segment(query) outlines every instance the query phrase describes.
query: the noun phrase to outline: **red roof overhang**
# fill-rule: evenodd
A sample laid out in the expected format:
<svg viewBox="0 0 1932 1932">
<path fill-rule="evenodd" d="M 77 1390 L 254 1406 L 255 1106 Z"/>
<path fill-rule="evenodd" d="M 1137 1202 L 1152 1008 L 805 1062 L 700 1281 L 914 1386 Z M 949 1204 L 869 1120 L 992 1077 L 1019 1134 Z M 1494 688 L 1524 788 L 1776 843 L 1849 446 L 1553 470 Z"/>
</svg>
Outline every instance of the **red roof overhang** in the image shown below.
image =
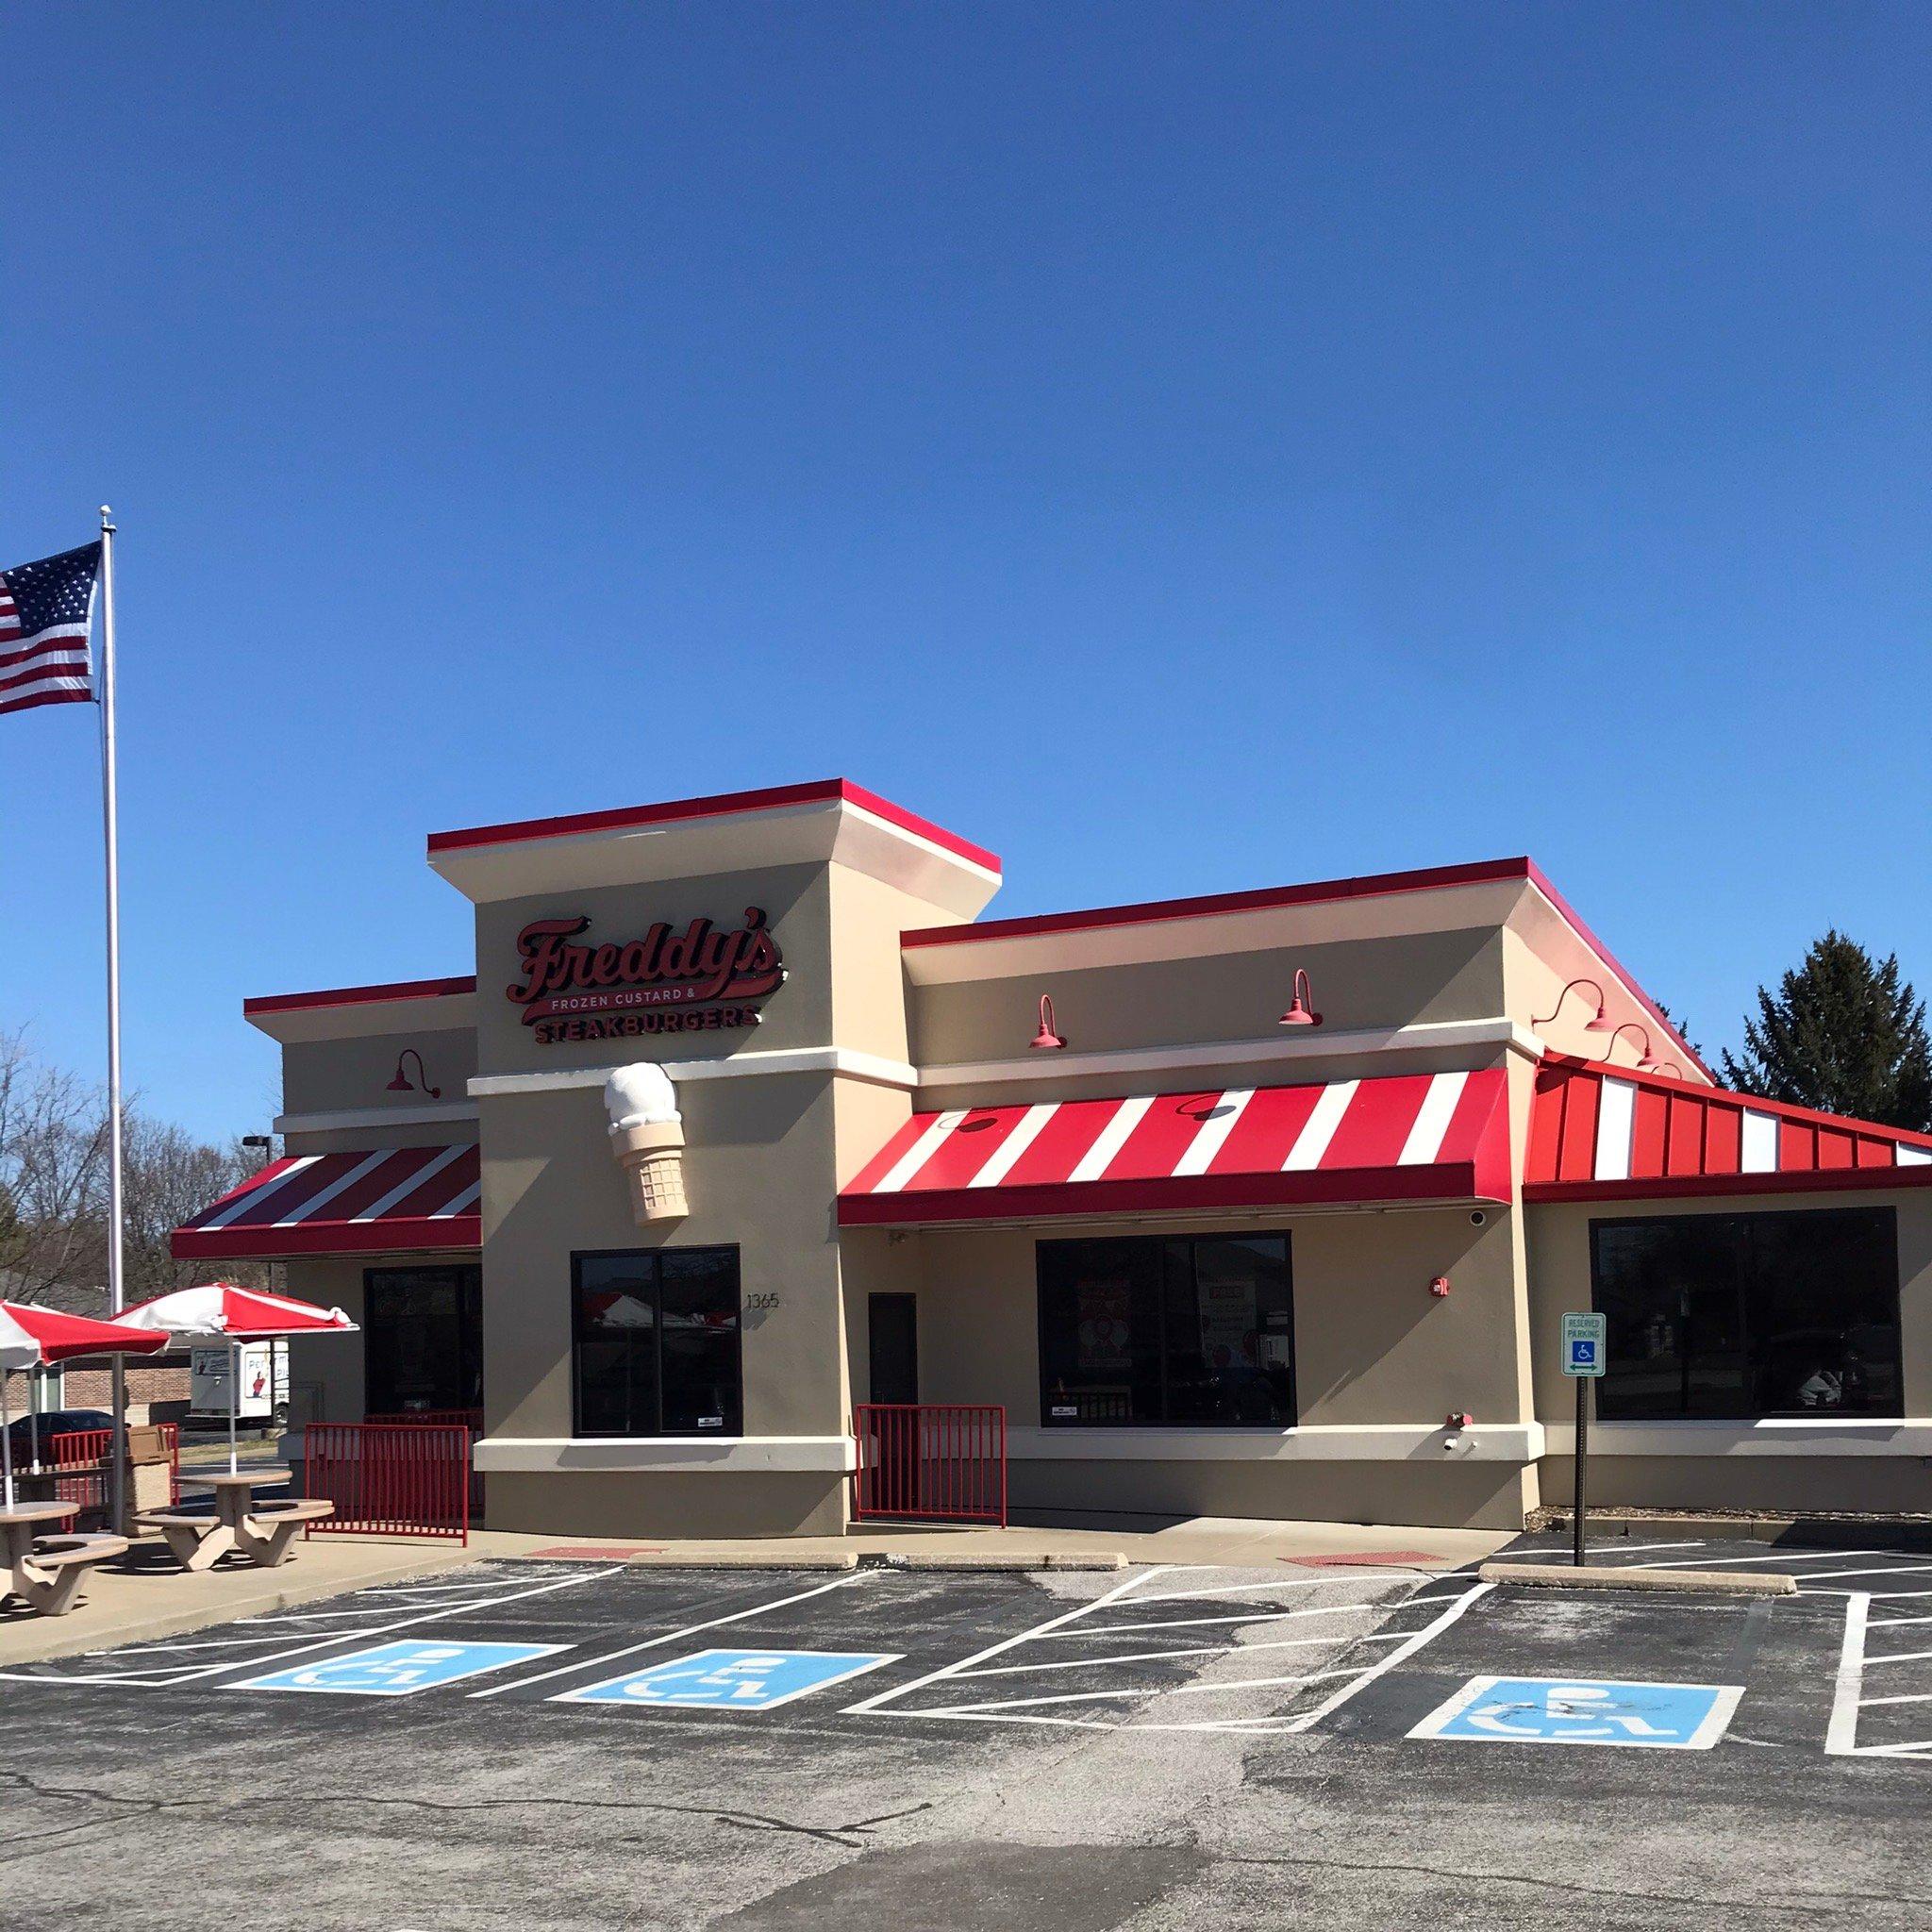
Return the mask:
<svg viewBox="0 0 1932 1932">
<path fill-rule="evenodd" d="M 1538 1070 L 1523 1193 L 1525 1201 L 1599 1200 L 1826 1192 L 1932 1185 L 1932 1136 L 1563 1056 L 1550 1055 Z"/>
</svg>

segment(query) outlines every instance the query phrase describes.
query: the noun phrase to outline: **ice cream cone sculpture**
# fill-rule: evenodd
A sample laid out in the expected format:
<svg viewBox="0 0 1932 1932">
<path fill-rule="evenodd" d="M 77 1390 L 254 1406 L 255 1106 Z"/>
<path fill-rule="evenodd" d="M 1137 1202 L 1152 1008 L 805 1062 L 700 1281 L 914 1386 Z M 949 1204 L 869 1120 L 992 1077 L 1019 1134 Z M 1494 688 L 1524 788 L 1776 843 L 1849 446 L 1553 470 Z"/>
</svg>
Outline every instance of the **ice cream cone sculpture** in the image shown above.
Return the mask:
<svg viewBox="0 0 1932 1932">
<path fill-rule="evenodd" d="M 605 1093 L 613 1154 L 628 1178 L 635 1220 L 641 1224 L 685 1216 L 690 1211 L 683 1173 L 684 1132 L 672 1084 L 660 1065 L 641 1062 L 616 1070 L 607 1080 Z"/>
</svg>

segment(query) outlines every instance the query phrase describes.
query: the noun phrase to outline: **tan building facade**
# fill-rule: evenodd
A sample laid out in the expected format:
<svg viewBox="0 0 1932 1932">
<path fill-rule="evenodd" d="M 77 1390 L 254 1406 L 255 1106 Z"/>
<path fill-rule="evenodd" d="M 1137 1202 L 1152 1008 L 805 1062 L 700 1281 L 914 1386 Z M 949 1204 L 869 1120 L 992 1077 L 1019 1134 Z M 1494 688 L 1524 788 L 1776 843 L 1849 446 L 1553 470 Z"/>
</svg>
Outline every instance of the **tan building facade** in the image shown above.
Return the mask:
<svg viewBox="0 0 1932 1932">
<path fill-rule="evenodd" d="M 349 1310 L 363 1342 L 297 1344 L 296 1388 L 310 1419 L 474 1412 L 491 1526 L 567 1534 L 757 1535 L 837 1531 L 850 1520 L 867 1401 L 1002 1407 L 1014 1511 L 1232 1515 L 1512 1526 L 1567 1484 L 1573 1395 L 1556 1341 L 1564 1311 L 1610 1314 L 1611 1371 L 1596 1391 L 1595 1493 L 1614 1502 L 1900 1509 L 1928 1507 L 1932 1385 L 1932 1138 L 1854 1127 L 1722 1094 L 1659 1011 L 1527 859 L 1012 921 L 982 917 L 1001 881 L 994 856 L 853 785 L 834 782 L 434 836 L 429 863 L 475 907 L 475 976 L 251 1000 L 246 1016 L 283 1044 L 285 1158 L 178 1233 L 182 1255 L 284 1258 L 291 1292 Z"/>
</svg>

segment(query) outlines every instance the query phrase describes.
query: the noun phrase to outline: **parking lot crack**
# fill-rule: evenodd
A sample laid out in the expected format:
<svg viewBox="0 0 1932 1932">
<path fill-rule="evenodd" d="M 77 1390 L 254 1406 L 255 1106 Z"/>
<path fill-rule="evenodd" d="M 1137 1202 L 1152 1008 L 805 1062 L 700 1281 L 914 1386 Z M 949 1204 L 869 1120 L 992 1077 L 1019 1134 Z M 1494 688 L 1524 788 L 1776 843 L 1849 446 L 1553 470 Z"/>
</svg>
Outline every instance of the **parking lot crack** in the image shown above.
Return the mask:
<svg viewBox="0 0 1932 1932">
<path fill-rule="evenodd" d="M 715 1806 L 679 1805 L 660 1801 L 546 1796 L 454 1800 L 376 1793 L 315 1791 L 303 1795 L 303 1806 L 338 1805 L 411 1809 L 445 1815 L 519 1808 L 582 1809 L 704 1817 L 740 1829 L 799 1834 L 851 1849 L 862 1848 L 865 1836 L 877 1826 L 933 1808 L 930 1801 L 862 1820 L 831 1825 L 816 1825 L 764 1813 Z M 189 1797 L 143 1797 L 91 1788 L 45 1784 L 25 1773 L 7 1771 L 0 1777 L 12 1787 L 40 1798 L 116 1807 L 151 1815 L 168 1811 L 225 1809 L 223 1802 Z M 6 1841 L 10 1845 L 27 1847 L 48 1833 Z"/>
<path fill-rule="evenodd" d="M 1748 1904 L 1757 1910 L 1774 1909 L 1797 1917 L 1814 1918 L 1822 1906 L 1840 1907 L 1848 1903 L 1891 1906 L 1932 1906 L 1932 1895 L 1838 1890 L 1825 1894 L 1786 1891 L 1779 1901 L 1716 1896 L 1692 1897 L 1683 1892 L 1656 1893 L 1502 1871 L 1476 1870 L 1419 1863 L 1285 1856 L 1257 1857 L 1223 1853 L 1215 1855 L 1218 1862 L 1232 1865 L 1373 1874 L 1398 1874 L 1459 1882 L 1487 1882 L 1520 1885 L 1545 1892 L 1675 1907 L 1728 1907 Z"/>
</svg>

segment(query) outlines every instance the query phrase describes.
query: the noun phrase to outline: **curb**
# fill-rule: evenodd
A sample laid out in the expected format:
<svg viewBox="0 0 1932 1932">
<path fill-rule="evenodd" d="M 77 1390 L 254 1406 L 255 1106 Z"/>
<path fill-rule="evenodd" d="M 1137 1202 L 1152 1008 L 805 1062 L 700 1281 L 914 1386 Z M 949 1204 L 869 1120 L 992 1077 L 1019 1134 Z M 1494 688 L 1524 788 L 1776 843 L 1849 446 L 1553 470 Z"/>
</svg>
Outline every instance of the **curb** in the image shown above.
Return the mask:
<svg viewBox="0 0 1932 1932">
<path fill-rule="evenodd" d="M 913 1572 L 1022 1574 L 1046 1572 L 1115 1572 L 1126 1567 L 1125 1556 L 1116 1552 L 1087 1555 L 1039 1553 L 979 1556 L 967 1554 L 888 1555 L 878 1567 Z"/>
<path fill-rule="evenodd" d="M 1714 1570 L 1658 1570 L 1641 1567 L 1578 1567 L 1547 1563 L 1487 1562 L 1476 1572 L 1480 1582 L 1553 1589 L 1712 1592 L 1762 1596 L 1790 1595 L 1797 1592 L 1796 1579 L 1790 1574 Z"/>
<path fill-rule="evenodd" d="M 0 1668 L 68 1656 L 104 1652 L 138 1642 L 162 1640 L 255 1616 L 266 1615 L 353 1591 L 461 1568 L 479 1559 L 468 1549 L 426 1552 L 353 1575 L 289 1582 L 247 1595 L 159 1615 L 143 1615 L 107 1627 L 70 1628 L 66 1619 L 40 1620 L 38 1624 L 8 1627 L 0 1635 Z"/>
<path fill-rule="evenodd" d="M 708 1554 L 668 1551 L 636 1555 L 618 1559 L 623 1567 L 677 1570 L 771 1572 L 852 1572 L 860 1565 L 857 1554 L 781 1556 L 733 1552 Z"/>
<path fill-rule="evenodd" d="M 1874 1540 L 1908 1550 L 1932 1549 L 1932 1525 L 1923 1518 L 1829 1519 L 1798 1515 L 1704 1516 L 1693 1514 L 1626 1516 L 1591 1512 L 1586 1517 L 1587 1535 L 1607 1539 L 1661 1533 L 1690 1534 L 1707 1541 L 1744 1541 L 1824 1548 L 1850 1548 Z M 1574 1513 L 1567 1509 L 1551 1513 L 1535 1533 L 1569 1535 Z"/>
</svg>

